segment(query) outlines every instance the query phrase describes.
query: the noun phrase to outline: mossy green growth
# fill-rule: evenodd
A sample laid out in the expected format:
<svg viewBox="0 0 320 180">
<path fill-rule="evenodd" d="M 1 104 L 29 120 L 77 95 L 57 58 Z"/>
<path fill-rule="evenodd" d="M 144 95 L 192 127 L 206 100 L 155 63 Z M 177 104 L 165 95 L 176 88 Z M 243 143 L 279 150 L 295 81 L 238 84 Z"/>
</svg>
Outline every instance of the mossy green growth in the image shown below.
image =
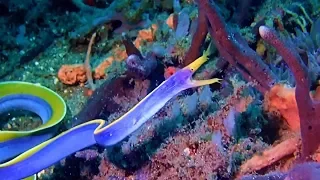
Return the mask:
<svg viewBox="0 0 320 180">
<path fill-rule="evenodd" d="M 268 123 L 267 119 L 262 110 L 262 109 L 261 105 L 255 103 L 251 103 L 248 107 L 246 111 L 242 113 L 237 116 L 235 122 L 236 122 L 235 131 L 234 129 L 235 134 L 234 138 L 238 139 L 247 137 L 251 135 L 255 135 L 259 134 L 262 130 Z"/>
<path fill-rule="evenodd" d="M 119 1 L 119 2 L 115 8 L 116 11 L 121 12 L 119 11 L 124 11 L 131 7 L 133 2 L 133 0 L 122 0 L 124 1 Z"/>
<path fill-rule="evenodd" d="M 124 61 L 113 61 L 111 65 L 107 68 L 105 72 L 107 76 L 108 80 L 118 77 L 125 73 L 126 70 L 125 63 Z"/>
<path fill-rule="evenodd" d="M 130 0 L 125 0 L 125 1 L 118 4 L 118 6 L 116 6 L 115 10 L 124 14 L 124 16 L 128 22 L 129 23 L 138 23 L 143 19 L 143 15 L 147 10 L 152 9 L 153 5 L 154 2 L 150 0 L 145 0 L 141 1 L 139 5 L 137 7 L 134 3 L 134 1 Z"/>
</svg>

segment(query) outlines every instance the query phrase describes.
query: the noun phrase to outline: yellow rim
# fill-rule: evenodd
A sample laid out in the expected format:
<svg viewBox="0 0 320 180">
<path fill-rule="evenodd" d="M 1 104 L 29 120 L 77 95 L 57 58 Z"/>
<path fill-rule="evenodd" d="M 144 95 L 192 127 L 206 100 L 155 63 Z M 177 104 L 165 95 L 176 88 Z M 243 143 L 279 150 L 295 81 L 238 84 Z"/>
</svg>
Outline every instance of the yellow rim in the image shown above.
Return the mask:
<svg viewBox="0 0 320 180">
<path fill-rule="evenodd" d="M 10 81 L 8 82 L 4 82 L 0 83 L 0 98 L 8 95 L 19 94 L 26 94 L 36 96 L 44 100 L 51 106 L 52 110 L 52 115 L 50 119 L 45 123 L 40 126 L 39 127 L 29 131 L 0 131 L 0 142 L 7 141 L 16 138 L 28 135 L 32 133 L 41 131 L 42 130 L 47 129 L 56 125 L 63 119 L 66 113 L 66 105 L 64 100 L 55 92 L 43 86 L 31 83 L 18 81 Z"/>
</svg>

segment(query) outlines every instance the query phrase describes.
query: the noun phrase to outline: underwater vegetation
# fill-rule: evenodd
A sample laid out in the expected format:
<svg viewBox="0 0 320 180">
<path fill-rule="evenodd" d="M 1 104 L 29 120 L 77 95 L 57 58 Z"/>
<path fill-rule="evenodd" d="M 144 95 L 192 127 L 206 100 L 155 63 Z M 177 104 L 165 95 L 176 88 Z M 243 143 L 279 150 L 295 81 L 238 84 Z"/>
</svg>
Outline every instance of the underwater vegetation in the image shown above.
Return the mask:
<svg viewBox="0 0 320 180">
<path fill-rule="evenodd" d="M 244 180 L 265 179 L 291 179 L 312 180 L 320 177 L 320 156 L 319 151 L 320 137 L 320 2 L 315 0 L 286 0 L 282 1 L 266 0 L 153 0 L 118 0 L 54 0 L 0 0 L 0 127 L 0 179 L 14 180 L 23 178 L 34 179 L 137 179 L 240 179 Z"/>
</svg>

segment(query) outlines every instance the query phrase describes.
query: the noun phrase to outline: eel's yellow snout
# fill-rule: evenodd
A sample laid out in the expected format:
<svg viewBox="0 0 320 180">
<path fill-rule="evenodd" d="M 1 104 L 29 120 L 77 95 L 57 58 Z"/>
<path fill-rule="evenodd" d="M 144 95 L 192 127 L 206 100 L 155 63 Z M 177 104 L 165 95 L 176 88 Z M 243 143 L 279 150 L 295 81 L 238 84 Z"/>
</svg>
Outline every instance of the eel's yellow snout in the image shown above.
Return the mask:
<svg viewBox="0 0 320 180">
<path fill-rule="evenodd" d="M 208 60 L 208 57 L 211 53 L 211 48 L 212 44 L 211 42 L 206 51 L 204 51 L 202 56 L 198 58 L 193 62 L 184 68 L 190 69 L 194 74 L 205 62 L 209 61 Z M 221 83 L 222 79 L 216 78 L 212 78 L 214 79 L 202 80 L 190 80 L 191 85 L 194 87 L 196 87 L 210 84 L 217 83 Z"/>
<path fill-rule="evenodd" d="M 208 62 L 208 57 L 211 53 L 211 42 L 210 44 L 206 50 L 204 51 L 202 56 L 198 58 L 193 62 L 187 66 L 184 68 L 186 68 L 190 69 L 193 73 L 199 69 L 207 60 Z"/>
</svg>

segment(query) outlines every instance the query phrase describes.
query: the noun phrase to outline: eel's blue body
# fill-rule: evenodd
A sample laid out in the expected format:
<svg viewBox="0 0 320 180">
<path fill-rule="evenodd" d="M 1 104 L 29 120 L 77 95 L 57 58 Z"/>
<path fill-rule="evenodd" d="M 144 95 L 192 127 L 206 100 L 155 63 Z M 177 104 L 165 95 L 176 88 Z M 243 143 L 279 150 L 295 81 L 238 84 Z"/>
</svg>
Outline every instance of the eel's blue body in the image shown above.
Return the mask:
<svg viewBox="0 0 320 180">
<path fill-rule="evenodd" d="M 57 136 L 42 143 L 23 153 L 12 160 L 2 164 L 0 164 L 0 177 L 7 180 L 15 180 L 27 177 L 40 171 L 52 165 L 58 161 L 71 154 L 94 144 L 98 144 L 102 146 L 110 146 L 119 142 L 136 130 L 141 126 L 156 113 L 172 98 L 182 91 L 189 88 L 219 82 L 220 79 L 214 79 L 198 81 L 191 80 L 193 74 L 203 63 L 207 61 L 208 52 L 203 55 L 188 66 L 177 72 L 172 76 L 161 84 L 130 110 L 118 119 L 107 125 L 105 125 L 105 121 L 101 119 L 90 121 L 79 125 Z"/>
<path fill-rule="evenodd" d="M 47 102 L 40 98 L 36 96 L 25 94 L 18 94 L 16 95 L 9 95 L 4 97 L 0 99 L 0 115 L 11 110 L 15 110 L 16 109 L 30 111 L 37 114 L 41 118 L 43 125 L 49 120 L 52 115 L 52 108 Z M 45 134 L 40 134 L 32 136 L 28 136 L 10 140 L 0 143 L 0 162 L 4 162 L 4 161 L 14 157 L 31 148 L 39 144 L 52 137 L 54 133 L 49 133 Z"/>
</svg>

